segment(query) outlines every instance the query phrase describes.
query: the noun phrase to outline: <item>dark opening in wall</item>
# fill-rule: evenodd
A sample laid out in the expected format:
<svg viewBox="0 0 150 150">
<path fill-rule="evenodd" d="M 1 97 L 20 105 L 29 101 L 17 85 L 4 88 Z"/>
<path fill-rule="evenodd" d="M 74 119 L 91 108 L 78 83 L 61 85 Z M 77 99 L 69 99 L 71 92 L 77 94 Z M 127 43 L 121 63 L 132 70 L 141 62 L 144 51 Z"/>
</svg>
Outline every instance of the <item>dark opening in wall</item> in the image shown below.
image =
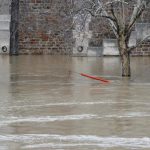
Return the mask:
<svg viewBox="0 0 150 150">
<path fill-rule="evenodd" d="M 19 0 L 12 0 L 11 5 L 11 16 L 10 31 L 10 55 L 17 55 L 18 53 L 18 44 L 19 40 L 18 40 L 19 38 L 18 37 L 19 33 L 18 32 L 19 16 Z"/>
</svg>

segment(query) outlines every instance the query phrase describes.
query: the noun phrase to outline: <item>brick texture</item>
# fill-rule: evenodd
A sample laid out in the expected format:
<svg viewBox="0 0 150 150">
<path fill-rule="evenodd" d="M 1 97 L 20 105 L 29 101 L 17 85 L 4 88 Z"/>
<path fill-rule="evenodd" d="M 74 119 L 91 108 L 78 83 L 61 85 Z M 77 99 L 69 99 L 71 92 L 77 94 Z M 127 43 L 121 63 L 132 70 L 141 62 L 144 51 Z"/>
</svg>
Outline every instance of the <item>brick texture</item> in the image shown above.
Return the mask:
<svg viewBox="0 0 150 150">
<path fill-rule="evenodd" d="M 115 39 L 115 37 L 112 30 L 110 28 L 107 20 L 103 18 L 99 17 L 100 18 L 94 18 L 92 19 L 92 23 L 90 25 L 90 30 L 92 30 L 93 34 L 91 39 L 90 40 L 90 46 L 95 47 L 102 47 L 102 45 L 103 39 L 112 38 L 110 39 Z M 131 52 L 131 55 L 136 56 L 150 56 L 150 40 L 144 41 L 141 45 Z M 148 23 L 150 23 L 150 6 L 148 6 L 142 15 L 137 22 Z M 131 16 L 131 13 L 133 9 L 132 6 L 134 5 L 135 1 L 136 0 L 131 0 L 130 3 L 129 7 L 128 7 L 126 12 L 129 14 L 126 16 Z"/>
<path fill-rule="evenodd" d="M 64 55 L 72 54 L 74 42 L 72 31 L 70 28 L 72 24 L 72 18 L 67 17 L 69 14 L 69 5 L 68 0 L 20 0 L 20 4 L 19 35 L 19 54 L 48 54 L 55 55 L 53 54 Z M 97 19 L 92 19 L 92 23 L 90 23 L 90 31 L 91 29 L 93 34 L 90 41 L 89 46 L 96 47 L 101 47 L 102 45 L 103 38 L 115 38 L 114 35 L 108 25 L 107 21 L 102 18 L 95 18 Z M 150 55 L 150 42 L 148 41 L 142 44 L 142 45 L 132 52 L 132 55 Z M 147 12 L 145 12 L 139 20 L 139 22 L 150 22 L 150 15 L 148 7 Z"/>
<path fill-rule="evenodd" d="M 63 20 L 65 15 L 67 15 L 67 11 L 65 8 L 66 4 L 65 0 L 61 0 L 61 4 L 59 0 L 54 0 L 56 1 L 50 0 L 20 0 L 20 5 L 19 36 L 19 54 L 71 54 L 72 52 L 72 31 L 71 31 L 69 26 L 71 23 L 71 19 Z M 61 32 L 65 30 L 67 32 Z"/>
</svg>

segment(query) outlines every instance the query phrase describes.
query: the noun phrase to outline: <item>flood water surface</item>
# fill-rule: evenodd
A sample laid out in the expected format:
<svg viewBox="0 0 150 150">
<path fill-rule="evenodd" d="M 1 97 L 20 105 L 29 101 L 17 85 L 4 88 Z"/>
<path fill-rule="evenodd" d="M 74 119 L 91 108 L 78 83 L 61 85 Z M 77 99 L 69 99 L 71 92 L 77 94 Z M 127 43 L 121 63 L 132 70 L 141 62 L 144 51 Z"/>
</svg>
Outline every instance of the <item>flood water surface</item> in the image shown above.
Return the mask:
<svg viewBox="0 0 150 150">
<path fill-rule="evenodd" d="M 14 57 L 4 56 L 0 56 L 0 150 L 130 150 L 134 149 L 145 150 L 150 150 L 150 57 L 135 57 L 131 58 L 132 78 L 121 78 L 121 72 L 120 61 L 118 57 L 100 58 L 93 57 L 89 58 L 85 58 L 62 56 L 20 56 Z M 103 77 L 111 81 L 109 84 L 103 84 L 97 81 L 80 76 L 80 73 L 86 73 L 90 75 Z"/>
</svg>

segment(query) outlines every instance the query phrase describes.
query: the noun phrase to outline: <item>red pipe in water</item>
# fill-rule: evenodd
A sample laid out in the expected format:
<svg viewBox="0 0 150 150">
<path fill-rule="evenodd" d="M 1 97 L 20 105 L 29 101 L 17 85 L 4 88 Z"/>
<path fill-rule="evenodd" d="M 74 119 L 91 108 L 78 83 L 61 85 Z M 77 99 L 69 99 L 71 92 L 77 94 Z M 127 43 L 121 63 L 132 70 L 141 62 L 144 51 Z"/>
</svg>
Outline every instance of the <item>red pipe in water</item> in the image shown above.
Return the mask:
<svg viewBox="0 0 150 150">
<path fill-rule="evenodd" d="M 110 81 L 100 77 L 96 77 L 92 76 L 82 73 L 80 73 L 80 75 L 85 77 L 90 78 L 96 80 L 98 80 L 104 83 L 109 83 Z"/>
</svg>

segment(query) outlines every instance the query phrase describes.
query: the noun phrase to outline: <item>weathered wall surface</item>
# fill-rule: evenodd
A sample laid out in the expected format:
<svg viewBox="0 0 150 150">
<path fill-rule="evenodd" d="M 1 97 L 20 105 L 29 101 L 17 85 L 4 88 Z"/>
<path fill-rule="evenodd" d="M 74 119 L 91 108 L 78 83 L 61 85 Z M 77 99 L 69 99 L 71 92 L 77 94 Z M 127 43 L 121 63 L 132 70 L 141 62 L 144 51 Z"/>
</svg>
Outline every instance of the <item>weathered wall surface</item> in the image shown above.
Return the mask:
<svg viewBox="0 0 150 150">
<path fill-rule="evenodd" d="M 73 32 L 70 28 L 73 22 L 73 18 L 66 19 L 69 14 L 69 4 L 67 0 L 20 0 L 20 11 L 19 16 L 20 14 L 19 25 L 19 54 L 73 54 L 73 48 L 75 44 L 75 39 L 73 39 Z M 90 31 L 92 31 L 92 37 L 89 42 L 89 46 L 88 49 L 95 47 L 103 47 L 103 39 L 114 39 L 115 37 L 111 30 L 108 26 L 108 24 L 105 19 L 100 18 L 92 19 L 92 23 L 90 23 Z M 144 43 L 134 51 L 131 53 L 134 55 L 150 55 L 150 43 L 148 41 Z M 150 12 L 149 7 L 138 22 L 150 22 Z"/>
<path fill-rule="evenodd" d="M 10 0 L 0 0 L 0 15 L 5 15 L 10 13 Z"/>
<path fill-rule="evenodd" d="M 50 0 L 20 0 L 20 12 L 19 39 L 19 54 L 71 54 L 72 52 L 72 41 L 73 43 L 72 36 L 72 32 L 73 31 L 69 30 L 72 20 L 70 19 L 64 20 L 65 16 L 68 15 L 67 8 L 66 8 L 68 4 L 66 0 L 55 0 L 56 1 Z M 65 32 L 61 32 L 64 31 L 65 29 Z"/>
<path fill-rule="evenodd" d="M 9 54 L 9 49 L 10 45 L 9 47 L 10 41 L 10 0 L 0 0 L 0 54 Z"/>
<path fill-rule="evenodd" d="M 103 47 L 104 42 L 103 44 L 104 39 L 112 40 L 116 38 L 115 37 L 112 30 L 110 29 L 108 21 L 105 19 L 100 17 L 98 18 L 93 18 L 93 19 L 90 26 L 90 30 L 92 30 L 92 37 L 89 44 L 92 47 Z M 137 25 L 139 22 L 140 26 L 141 27 L 135 27 L 134 31 L 132 32 L 136 32 L 134 38 L 135 40 L 136 38 L 136 42 L 140 42 L 138 41 L 143 39 L 139 39 L 139 37 L 144 37 L 145 33 L 148 33 L 150 36 L 150 7 L 149 5 L 142 15 L 138 21 L 137 20 Z M 143 42 L 141 46 L 137 47 L 133 52 L 132 50 L 132 55 L 138 56 L 136 55 L 145 56 L 150 56 L 150 39 L 148 40 Z M 148 28 L 148 29 L 145 28 L 145 24 L 147 24 Z M 132 5 L 130 5 L 131 7 L 134 3 L 134 0 L 132 0 Z M 130 14 L 126 16 L 131 16 L 131 12 L 128 13 Z M 130 6 L 128 9 L 130 10 Z M 113 51 L 113 48 L 112 49 Z"/>
</svg>

